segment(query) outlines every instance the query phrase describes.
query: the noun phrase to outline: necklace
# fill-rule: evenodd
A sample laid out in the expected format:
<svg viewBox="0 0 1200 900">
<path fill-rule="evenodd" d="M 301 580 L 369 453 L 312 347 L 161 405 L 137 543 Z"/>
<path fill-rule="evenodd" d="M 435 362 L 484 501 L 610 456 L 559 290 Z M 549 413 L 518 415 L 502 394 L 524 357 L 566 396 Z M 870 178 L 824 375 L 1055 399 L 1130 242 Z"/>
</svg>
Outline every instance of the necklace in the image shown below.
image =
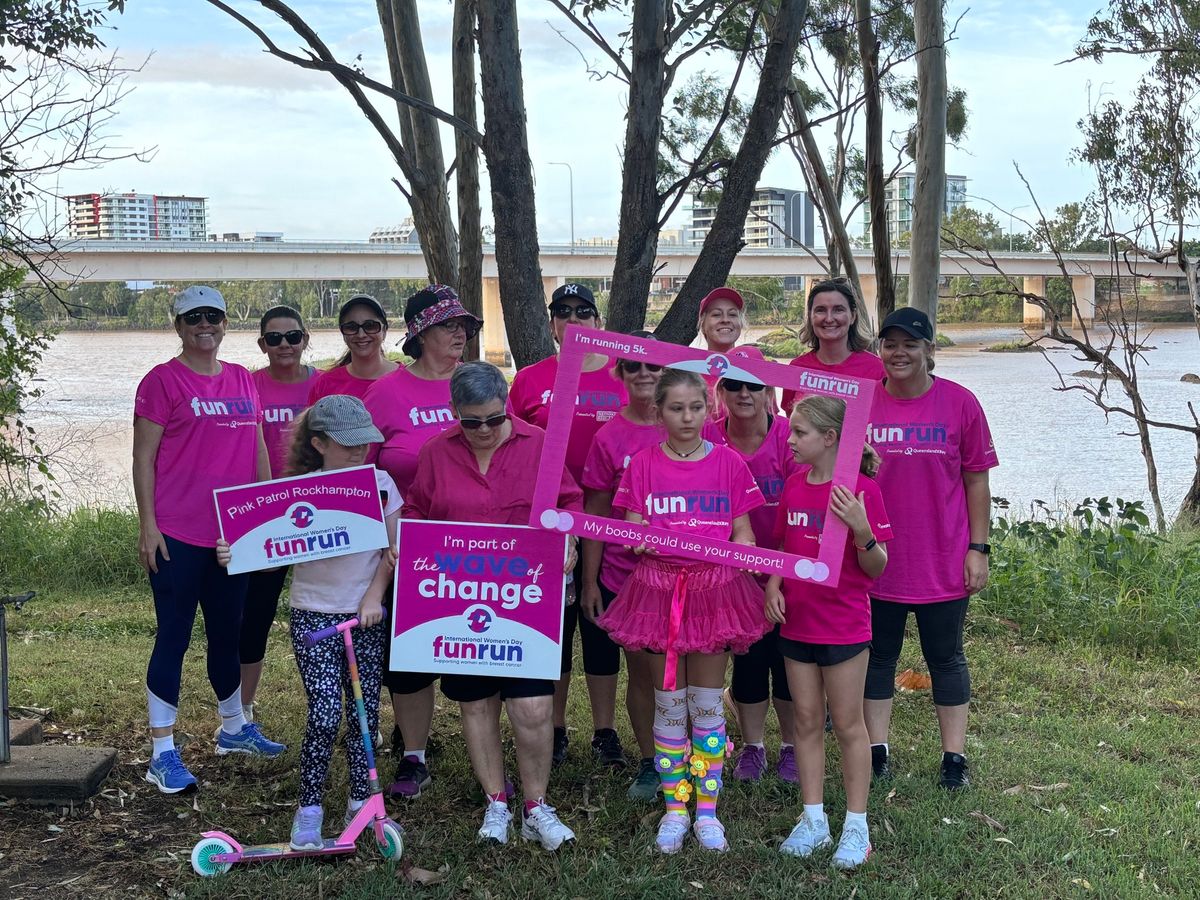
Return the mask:
<svg viewBox="0 0 1200 900">
<path fill-rule="evenodd" d="M 669 439 L 663 442 L 674 454 L 682 459 L 685 459 L 696 453 L 704 444 L 704 440 L 701 439 L 697 446 L 685 453 L 678 450 L 672 445 Z"/>
</svg>

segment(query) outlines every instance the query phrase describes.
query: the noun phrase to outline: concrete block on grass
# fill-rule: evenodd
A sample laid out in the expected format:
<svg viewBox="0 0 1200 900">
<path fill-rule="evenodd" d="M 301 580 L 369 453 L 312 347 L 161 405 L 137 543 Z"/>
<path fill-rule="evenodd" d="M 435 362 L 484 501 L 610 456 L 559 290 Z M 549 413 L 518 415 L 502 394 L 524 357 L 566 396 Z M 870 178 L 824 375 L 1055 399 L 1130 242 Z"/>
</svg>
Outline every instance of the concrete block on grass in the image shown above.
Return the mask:
<svg viewBox="0 0 1200 900">
<path fill-rule="evenodd" d="M 9 721 L 10 746 L 29 746 L 41 744 L 43 736 L 41 722 L 36 719 L 17 719 Z"/>
<path fill-rule="evenodd" d="M 81 802 L 97 793 L 103 781 L 116 763 L 117 751 L 113 748 L 38 744 L 33 746 L 12 746 L 10 764 L 0 764 L 0 796 L 36 805 L 62 805 Z"/>
</svg>

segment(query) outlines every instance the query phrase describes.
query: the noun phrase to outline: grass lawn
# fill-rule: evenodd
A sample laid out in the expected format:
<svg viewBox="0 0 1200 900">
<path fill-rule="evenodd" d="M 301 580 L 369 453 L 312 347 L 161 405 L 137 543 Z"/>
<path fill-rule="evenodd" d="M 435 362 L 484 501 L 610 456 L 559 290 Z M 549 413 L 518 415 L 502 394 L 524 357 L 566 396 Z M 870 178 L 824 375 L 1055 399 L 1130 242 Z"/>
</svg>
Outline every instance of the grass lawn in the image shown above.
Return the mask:
<svg viewBox="0 0 1200 900">
<path fill-rule="evenodd" d="M 50 707 L 49 741 L 115 745 L 121 758 L 100 796 L 70 811 L 0 805 L 0 895 L 7 897 L 527 897 L 833 897 L 892 898 L 1197 896 L 1200 879 L 1200 678 L 1195 668 L 1087 645 L 1030 643 L 1011 623 L 976 614 L 969 618 L 968 646 L 975 691 L 968 749 L 975 786 L 953 797 L 934 787 L 940 755 L 929 694 L 898 694 L 892 744 L 898 775 L 890 785 L 873 790 L 869 812 L 875 853 L 865 868 L 846 876 L 829 868 L 827 855 L 808 862 L 781 857 L 775 849 L 799 815 L 799 791 L 772 778 L 753 786 L 730 784 L 719 805 L 732 847 L 726 856 L 702 855 L 691 841 L 677 857 L 663 858 L 651 850 L 658 807 L 635 805 L 624 798 L 628 774 L 600 772 L 589 758 L 590 721 L 581 676 L 571 698 L 571 760 L 551 778 L 551 799 L 580 839 L 554 856 L 516 840 L 505 848 L 483 848 L 473 843 L 483 807 L 460 737 L 455 706 L 439 696 L 433 789 L 415 802 L 390 807 L 407 832 L 403 866 L 387 866 L 368 845 L 352 860 L 250 865 L 213 880 L 198 879 L 188 864 L 189 851 L 203 829 L 224 829 L 248 844 L 286 839 L 294 806 L 304 700 L 282 620 L 272 634 L 259 712 L 269 734 L 292 748 L 274 763 L 215 757 L 210 746 L 217 713 L 204 673 L 202 631 L 187 662 L 179 726 L 184 758 L 203 784 L 195 796 L 167 799 L 142 779 L 149 754 L 143 677 L 154 628 L 148 587 L 79 594 L 49 591 L 9 619 L 12 705 Z M 830 740 L 826 804 L 836 836 L 844 810 L 835 742 Z M 326 817 L 336 821 L 345 798 L 345 769 L 339 749 L 332 770 Z M 436 884 L 411 885 L 404 870 L 411 866 L 441 873 Z M 907 645 L 901 666 L 920 665 L 915 636 Z M 618 722 L 626 747 L 634 746 L 626 723 Z M 390 774 L 392 760 L 384 753 L 380 768 Z"/>
</svg>

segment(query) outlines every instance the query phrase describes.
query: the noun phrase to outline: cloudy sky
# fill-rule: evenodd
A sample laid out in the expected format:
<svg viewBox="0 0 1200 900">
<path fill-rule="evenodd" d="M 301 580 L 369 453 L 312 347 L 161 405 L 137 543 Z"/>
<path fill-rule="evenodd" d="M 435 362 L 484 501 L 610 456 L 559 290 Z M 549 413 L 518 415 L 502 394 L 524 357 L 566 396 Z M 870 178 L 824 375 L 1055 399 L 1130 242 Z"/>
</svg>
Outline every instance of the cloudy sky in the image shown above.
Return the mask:
<svg viewBox="0 0 1200 900">
<path fill-rule="evenodd" d="M 136 148 L 156 148 L 150 162 L 125 161 L 62 176 L 62 193 L 111 190 L 208 196 L 211 229 L 283 231 L 288 239 L 365 240 L 374 227 L 397 223 L 408 214 L 406 204 L 390 180 L 397 173 L 381 142 L 345 92 L 328 77 L 300 70 L 264 53 L 254 35 L 203 0 L 131 0 L 105 41 L 129 64 L 149 60 L 129 81 L 135 89 L 122 103 L 110 143 Z M 1032 214 L 1012 162 L 1019 163 L 1046 209 L 1084 196 L 1091 185 L 1086 172 L 1069 161 L 1090 91 L 1125 95 L 1136 79 L 1136 65 L 1127 60 L 1061 65 L 1097 7 L 1096 1 L 1064 0 L 951 0 L 946 21 L 959 21 L 948 64 L 950 82 L 967 90 L 971 124 L 962 148 L 948 151 L 947 171 L 968 176 L 973 206 L 1013 210 L 1018 218 Z M 591 61 L 599 54 L 572 35 L 568 24 L 547 0 L 523 0 L 519 7 L 528 120 L 542 242 L 566 241 L 570 232 L 568 171 L 552 161 L 573 165 L 576 237 L 611 236 L 617 230 L 624 86 L 613 79 L 589 79 L 581 55 L 557 33 L 567 32 Z M 382 42 L 372 0 L 297 0 L 294 4 L 344 62 L 360 55 L 368 73 L 385 79 Z M 420 0 L 424 39 L 438 103 L 449 109 L 450 0 Z M 803 180 L 791 155 L 782 149 L 770 160 L 760 183 L 803 188 Z M 233 3 L 265 26 L 290 50 L 299 45 L 253 2 Z M 898 129 L 905 123 L 893 113 L 884 124 Z"/>
</svg>

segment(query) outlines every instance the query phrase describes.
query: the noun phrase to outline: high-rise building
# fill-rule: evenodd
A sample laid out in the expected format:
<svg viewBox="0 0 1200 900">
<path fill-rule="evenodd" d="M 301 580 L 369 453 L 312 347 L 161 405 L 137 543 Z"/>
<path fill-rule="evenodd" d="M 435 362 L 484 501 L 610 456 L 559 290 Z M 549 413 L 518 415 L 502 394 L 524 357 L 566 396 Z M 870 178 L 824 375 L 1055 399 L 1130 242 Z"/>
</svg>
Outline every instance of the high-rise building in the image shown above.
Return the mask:
<svg viewBox="0 0 1200 900">
<path fill-rule="evenodd" d="M 745 221 L 743 238 L 749 248 L 766 248 L 813 247 L 815 236 L 815 211 L 807 191 L 760 186 L 756 191 Z M 694 193 L 692 197 L 691 218 L 687 240 L 691 246 L 702 246 L 715 218 L 716 206 L 703 201 L 701 193 Z"/>
<path fill-rule="evenodd" d="M 207 236 L 206 198 L 201 197 L 140 194 L 132 193 L 90 193 L 67 197 L 68 234 L 71 238 L 126 241 L 168 240 L 205 241 Z"/>
<path fill-rule="evenodd" d="M 885 202 L 888 220 L 889 237 L 893 242 L 912 230 L 913 199 L 915 194 L 916 176 L 915 172 L 901 172 L 885 184 Z M 947 175 L 943 214 L 948 215 L 966 204 L 966 176 Z M 872 245 L 870 207 L 864 203 L 864 237 L 867 248 Z"/>
<path fill-rule="evenodd" d="M 369 236 L 368 243 L 375 244 L 399 244 L 420 245 L 420 238 L 412 218 L 408 216 L 398 225 L 376 227 Z"/>
</svg>

